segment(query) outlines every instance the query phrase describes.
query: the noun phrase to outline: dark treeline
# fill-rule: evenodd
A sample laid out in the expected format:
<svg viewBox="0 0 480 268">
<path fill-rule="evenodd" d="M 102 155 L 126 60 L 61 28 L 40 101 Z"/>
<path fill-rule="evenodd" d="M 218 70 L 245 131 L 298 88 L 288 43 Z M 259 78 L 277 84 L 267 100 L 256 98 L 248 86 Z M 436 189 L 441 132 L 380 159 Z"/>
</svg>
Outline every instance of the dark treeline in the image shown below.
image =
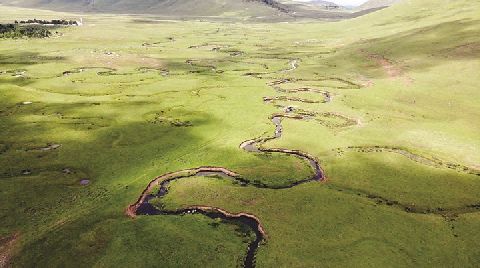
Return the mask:
<svg viewBox="0 0 480 268">
<path fill-rule="evenodd" d="M 0 24 L 0 38 L 20 38 L 24 37 L 35 38 L 45 38 L 50 37 L 52 33 L 47 29 L 43 27 L 39 26 L 23 26 L 16 24 Z"/>
<path fill-rule="evenodd" d="M 50 20 L 52 21 L 44 20 L 31 19 L 24 21 L 25 20 L 19 21 L 15 21 L 15 24 L 45 24 L 52 25 L 78 25 L 77 21 L 71 20 Z"/>
</svg>

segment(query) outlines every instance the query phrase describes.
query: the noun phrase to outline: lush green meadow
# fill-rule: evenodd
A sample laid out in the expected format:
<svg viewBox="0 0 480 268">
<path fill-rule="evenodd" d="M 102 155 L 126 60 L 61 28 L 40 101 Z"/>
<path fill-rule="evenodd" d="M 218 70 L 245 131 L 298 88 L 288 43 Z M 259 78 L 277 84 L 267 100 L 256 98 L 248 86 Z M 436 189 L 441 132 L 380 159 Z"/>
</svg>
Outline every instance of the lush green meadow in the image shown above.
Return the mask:
<svg viewBox="0 0 480 268">
<path fill-rule="evenodd" d="M 83 14 L 85 26 L 60 28 L 48 39 L 0 39 L 0 266 L 8 262 L 15 267 L 152 267 L 240 267 L 251 235 L 242 231 L 242 227 L 209 219 L 201 215 L 127 217 L 124 212 L 154 177 L 169 172 L 201 166 L 220 166 L 235 171 L 251 181 L 273 186 L 286 185 L 313 175 L 309 165 L 299 158 L 275 153 L 248 153 L 238 147 L 245 140 L 271 136 L 275 129 L 269 116 L 284 113 L 285 106 L 294 107 L 294 114 L 309 114 L 304 120 L 283 119 L 283 137 L 263 145 L 270 148 L 285 148 L 305 151 L 318 158 L 329 180 L 314 182 L 283 190 L 242 187 L 225 178 L 195 177 L 172 183 L 161 204 L 171 209 L 197 205 L 217 206 L 233 213 L 246 212 L 259 217 L 268 237 L 257 251 L 257 267 L 414 267 L 476 267 L 480 261 L 480 194 L 480 90 L 480 4 L 473 1 L 433 1 L 407 0 L 402 4 L 355 19 L 338 22 L 259 23 L 246 21 L 202 21 L 140 20 L 138 16 Z M 1 24 L 20 19 L 76 19 L 81 15 L 0 6 Z M 275 102 L 263 102 L 264 97 L 279 97 Z M 435 159 L 437 164 L 428 164 L 424 159 Z M 396 151 L 380 149 L 388 147 L 402 148 Z"/>
</svg>

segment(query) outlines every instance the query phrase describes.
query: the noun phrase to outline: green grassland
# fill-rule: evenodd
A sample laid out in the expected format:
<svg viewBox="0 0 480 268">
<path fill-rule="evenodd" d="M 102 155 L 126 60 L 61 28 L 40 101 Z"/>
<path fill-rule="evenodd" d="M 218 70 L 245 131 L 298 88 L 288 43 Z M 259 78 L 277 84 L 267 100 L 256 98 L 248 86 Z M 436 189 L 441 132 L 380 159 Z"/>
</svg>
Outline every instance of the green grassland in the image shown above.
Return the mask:
<svg viewBox="0 0 480 268">
<path fill-rule="evenodd" d="M 57 28 L 49 39 L 0 39 L 0 242 L 14 236 L 16 241 L 0 248 L 13 267 L 130 267 L 134 266 L 189 267 L 240 267 L 251 235 L 241 226 L 208 219 L 201 215 L 128 217 L 123 213 L 154 177 L 169 172 L 201 166 L 222 166 L 241 174 L 248 180 L 271 186 L 287 185 L 313 175 L 311 168 L 302 159 L 282 154 L 245 152 L 238 147 L 245 140 L 271 136 L 275 128 L 269 118 L 273 114 L 283 114 L 284 105 L 312 115 L 306 120 L 283 119 L 284 136 L 263 145 L 268 148 L 285 148 L 305 151 L 318 158 L 329 180 L 314 182 L 283 190 L 242 187 L 225 178 L 195 177 L 171 183 L 169 194 L 160 200 L 163 206 L 174 209 L 194 205 L 210 205 L 235 213 L 245 211 L 258 217 L 268 234 L 256 257 L 257 267 L 414 267 L 474 267 L 479 264 L 480 178 L 475 171 L 480 170 L 480 107 L 478 86 L 480 82 L 480 4 L 473 1 L 410 1 L 359 18 L 326 23 L 312 21 L 275 23 L 148 20 L 122 15 L 86 15 L 84 27 Z M 73 19 L 80 15 L 0 6 L 2 24 L 18 19 Z M 315 101 L 308 103 L 283 99 L 270 103 L 262 101 L 264 97 L 295 97 Z M 331 102 L 316 91 L 293 91 L 302 87 L 330 92 Z M 412 153 L 408 156 L 378 148 L 397 147 Z M 428 165 L 416 158 L 436 159 L 444 165 Z M 450 168 L 454 163 L 469 169 Z M 91 181 L 87 186 L 79 183 L 84 179 Z M 290 68 L 293 60 L 298 62 L 297 68 Z"/>
</svg>

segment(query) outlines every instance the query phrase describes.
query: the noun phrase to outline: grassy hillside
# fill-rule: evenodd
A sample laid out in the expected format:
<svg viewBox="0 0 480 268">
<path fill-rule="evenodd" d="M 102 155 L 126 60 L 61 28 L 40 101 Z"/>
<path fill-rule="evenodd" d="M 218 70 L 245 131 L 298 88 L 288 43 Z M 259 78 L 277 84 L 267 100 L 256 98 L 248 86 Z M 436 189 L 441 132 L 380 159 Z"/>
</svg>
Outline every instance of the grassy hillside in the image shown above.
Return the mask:
<svg viewBox="0 0 480 268">
<path fill-rule="evenodd" d="M 11 1 L 6 1 L 5 4 L 10 4 L 28 7 L 41 8 L 56 10 L 106 12 L 131 13 L 156 13 L 175 16 L 178 15 L 192 16 L 203 15 L 207 16 L 220 15 L 226 12 L 239 12 L 239 15 L 247 13 L 249 8 L 254 12 L 260 14 L 267 14 L 271 15 L 278 11 L 262 3 L 254 1 L 249 2 L 243 1 L 236 1 L 224 0 L 220 1 L 212 0 L 201 1 L 197 0 L 175 1 L 167 0 L 154 1 L 144 0 L 140 1 L 122 0 L 104 0 L 88 1 L 66 0 L 51 0 L 47 1 L 25 0 L 13 2 Z"/>
<path fill-rule="evenodd" d="M 68 11 L 97 12 L 103 12 L 133 14 L 135 13 L 152 14 L 171 16 L 226 16 L 231 17 L 235 16 L 274 17 L 282 17 L 283 19 L 291 17 L 313 15 L 312 12 L 318 12 L 324 16 L 331 15 L 330 12 L 325 12 L 325 9 L 319 6 L 310 5 L 289 1 L 282 1 L 244 0 L 240 1 L 226 0 L 185 0 L 181 1 L 167 0 L 142 0 L 138 1 L 126 0 L 101 0 L 89 1 L 67 0 L 27 0 L 7 1 L 3 0 L 0 3 L 5 4 L 18 6 Z"/>
<path fill-rule="evenodd" d="M 333 19 L 337 20 L 360 16 L 367 12 L 360 12 L 356 13 L 348 12 L 339 8 L 336 9 L 326 8 L 327 2 L 320 4 L 312 4 L 299 2 L 288 0 L 243 0 L 239 1 L 235 0 L 137 0 L 85 0 L 17 0 L 13 1 L 7 0 L 0 0 L 0 4 L 24 7 L 62 11 L 77 12 L 104 13 L 137 14 L 148 14 L 178 18 L 213 17 L 244 20 L 242 19 L 254 18 L 269 21 L 279 21 L 292 20 L 304 18 L 327 19 Z"/>
<path fill-rule="evenodd" d="M 230 267 L 241 266 L 253 234 L 245 225 L 211 219 L 199 214 L 126 217 L 125 208 L 136 201 L 151 180 L 164 173 L 202 166 L 222 166 L 240 174 L 247 180 L 247 187 L 226 178 L 206 174 L 170 183 L 168 194 L 151 202 L 158 207 L 171 210 L 201 205 L 221 208 L 232 213 L 245 212 L 257 216 L 267 234 L 256 255 L 257 267 L 313 267 L 317 266 L 394 267 L 431 266 L 474 267 L 480 262 L 478 245 L 480 221 L 480 138 L 479 76 L 480 64 L 480 3 L 469 1 L 407 0 L 392 7 L 359 18 L 338 22 L 251 23 L 165 20 L 135 16 L 84 14 L 85 26 L 56 28 L 52 37 L 39 39 L 0 39 L 0 266 L 8 262 L 14 267 L 90 267 L 95 266 Z M 297 182 L 313 175 L 309 164 L 295 156 L 277 153 L 247 152 L 238 147 L 243 141 L 275 134 L 271 115 L 284 116 L 282 137 L 262 144 L 266 148 L 283 148 L 307 152 L 319 160 L 329 179 L 280 190 L 272 188 Z M 74 14 L 0 6 L 1 22 L 24 18 L 50 19 L 78 17 Z"/>
</svg>

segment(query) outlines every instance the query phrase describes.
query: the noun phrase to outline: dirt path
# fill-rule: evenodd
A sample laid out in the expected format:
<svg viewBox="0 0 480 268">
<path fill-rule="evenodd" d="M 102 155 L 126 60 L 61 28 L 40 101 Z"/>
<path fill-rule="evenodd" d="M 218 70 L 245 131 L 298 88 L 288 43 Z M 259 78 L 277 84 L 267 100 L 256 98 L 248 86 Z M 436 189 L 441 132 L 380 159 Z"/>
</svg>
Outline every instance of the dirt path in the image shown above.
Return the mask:
<svg viewBox="0 0 480 268">
<path fill-rule="evenodd" d="M 12 258 L 13 249 L 19 237 L 19 233 L 16 233 L 8 237 L 4 237 L 0 238 L 0 268 L 9 267 L 11 256 Z"/>
<path fill-rule="evenodd" d="M 373 61 L 380 66 L 381 66 L 388 76 L 388 77 L 393 79 L 398 78 L 400 78 L 404 83 L 408 84 L 412 84 L 414 81 L 412 78 L 405 74 L 404 70 L 397 64 L 393 61 L 392 60 L 387 58 L 383 55 L 378 54 L 374 53 L 370 53 L 365 50 L 361 50 L 361 54 L 362 53 L 369 59 Z"/>
</svg>

